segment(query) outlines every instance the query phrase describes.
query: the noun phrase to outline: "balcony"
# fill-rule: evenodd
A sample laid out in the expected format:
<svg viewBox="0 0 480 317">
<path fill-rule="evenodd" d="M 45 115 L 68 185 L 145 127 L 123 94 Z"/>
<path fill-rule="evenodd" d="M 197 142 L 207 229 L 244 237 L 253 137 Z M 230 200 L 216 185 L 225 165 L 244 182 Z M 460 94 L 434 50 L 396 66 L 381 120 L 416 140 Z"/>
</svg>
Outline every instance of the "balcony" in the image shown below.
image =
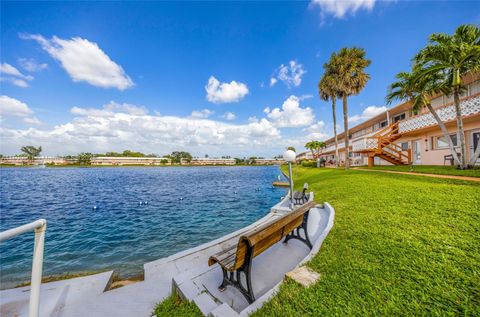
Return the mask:
<svg viewBox="0 0 480 317">
<path fill-rule="evenodd" d="M 399 133 L 403 134 L 412 131 L 429 127 L 437 125 L 437 122 L 431 113 L 421 115 L 417 116 L 399 123 Z M 462 101 L 460 105 L 463 118 L 471 115 L 480 114 L 480 96 L 479 96 Z M 440 109 L 436 111 L 443 122 L 455 120 L 456 117 L 454 104 Z"/>
</svg>

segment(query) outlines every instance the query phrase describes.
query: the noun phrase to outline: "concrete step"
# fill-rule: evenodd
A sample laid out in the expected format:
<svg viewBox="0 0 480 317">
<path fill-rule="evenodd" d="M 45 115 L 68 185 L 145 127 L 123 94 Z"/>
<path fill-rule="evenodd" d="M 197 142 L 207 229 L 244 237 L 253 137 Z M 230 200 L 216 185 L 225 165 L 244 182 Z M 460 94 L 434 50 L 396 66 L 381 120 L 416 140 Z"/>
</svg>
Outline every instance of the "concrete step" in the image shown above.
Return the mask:
<svg viewBox="0 0 480 317">
<path fill-rule="evenodd" d="M 139 282 L 106 292 L 94 298 L 90 298 L 74 304 L 65 306 L 62 310 L 59 316 L 72 317 L 81 317 L 85 316 L 94 317 L 150 317 L 156 305 L 171 294 L 172 284 L 171 278 L 166 280 L 156 279 L 158 280 L 145 281 Z"/>
<path fill-rule="evenodd" d="M 113 271 L 82 277 L 59 281 L 41 284 L 40 311 L 40 316 L 63 316 L 60 312 L 67 306 L 90 299 L 96 299 L 110 284 Z M 30 294 L 30 286 L 6 290 L 0 292 L 0 316 L 28 316 L 28 305 Z"/>
</svg>

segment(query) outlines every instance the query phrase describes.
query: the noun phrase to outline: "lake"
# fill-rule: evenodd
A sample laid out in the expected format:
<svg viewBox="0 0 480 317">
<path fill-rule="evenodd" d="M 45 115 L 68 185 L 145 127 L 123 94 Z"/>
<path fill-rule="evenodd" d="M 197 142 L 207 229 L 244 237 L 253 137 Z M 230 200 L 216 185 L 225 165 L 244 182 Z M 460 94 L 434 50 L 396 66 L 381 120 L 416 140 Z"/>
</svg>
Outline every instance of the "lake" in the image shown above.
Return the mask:
<svg viewBox="0 0 480 317">
<path fill-rule="evenodd" d="M 44 267 L 44 275 L 52 275 L 90 271 L 115 270 L 124 278 L 142 273 L 143 263 L 167 256 L 225 235 L 255 221 L 268 213 L 271 206 L 277 203 L 286 193 L 285 189 L 273 188 L 271 184 L 281 174 L 277 166 L 233 167 L 119 167 L 87 168 L 0 168 L 0 230 L 9 229 L 42 218 L 47 219 Z M 0 244 L 0 280 L 2 289 L 11 287 L 30 279 L 34 232 L 15 237 Z"/>
</svg>

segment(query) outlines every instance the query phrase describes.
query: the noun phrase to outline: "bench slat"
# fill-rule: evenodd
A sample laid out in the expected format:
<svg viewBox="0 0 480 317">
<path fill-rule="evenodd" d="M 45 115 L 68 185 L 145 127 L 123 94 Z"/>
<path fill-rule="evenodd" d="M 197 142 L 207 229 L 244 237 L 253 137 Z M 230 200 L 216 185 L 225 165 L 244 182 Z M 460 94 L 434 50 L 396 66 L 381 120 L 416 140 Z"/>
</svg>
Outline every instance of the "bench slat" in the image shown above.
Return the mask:
<svg viewBox="0 0 480 317">
<path fill-rule="evenodd" d="M 233 271 L 242 267 L 245 263 L 246 254 L 249 247 L 253 247 L 253 251 L 252 258 L 262 253 L 274 244 L 278 242 L 302 224 L 304 215 L 308 211 L 317 204 L 312 201 L 300 206 L 291 212 L 279 218 L 272 222 L 263 225 L 241 236 L 237 245 L 222 251 L 210 257 L 208 264 L 211 265 L 218 263 L 228 271 Z"/>
</svg>

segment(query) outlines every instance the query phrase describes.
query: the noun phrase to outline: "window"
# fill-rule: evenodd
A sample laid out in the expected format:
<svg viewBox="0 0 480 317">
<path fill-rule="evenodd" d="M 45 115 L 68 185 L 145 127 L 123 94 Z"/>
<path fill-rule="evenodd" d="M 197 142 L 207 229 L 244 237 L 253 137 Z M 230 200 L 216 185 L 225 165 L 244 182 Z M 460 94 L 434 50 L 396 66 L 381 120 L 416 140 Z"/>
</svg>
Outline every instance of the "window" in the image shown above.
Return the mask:
<svg viewBox="0 0 480 317">
<path fill-rule="evenodd" d="M 397 122 L 405 119 L 406 117 L 405 113 L 404 113 L 397 115 L 393 117 L 393 122 Z"/>
<path fill-rule="evenodd" d="M 380 123 L 380 128 L 382 128 L 386 126 L 387 126 L 387 121 L 383 121 L 381 122 Z"/>
<path fill-rule="evenodd" d="M 441 136 L 433 137 L 433 141 L 432 143 L 434 147 L 434 149 L 445 149 L 449 148 L 448 143 L 443 135 Z M 455 134 L 451 134 L 450 136 L 455 147 L 457 146 L 457 135 Z"/>
<path fill-rule="evenodd" d="M 401 142 L 401 147 L 403 151 L 404 151 L 408 150 L 409 146 L 409 143 L 407 142 L 403 142 L 402 144 Z"/>
</svg>

